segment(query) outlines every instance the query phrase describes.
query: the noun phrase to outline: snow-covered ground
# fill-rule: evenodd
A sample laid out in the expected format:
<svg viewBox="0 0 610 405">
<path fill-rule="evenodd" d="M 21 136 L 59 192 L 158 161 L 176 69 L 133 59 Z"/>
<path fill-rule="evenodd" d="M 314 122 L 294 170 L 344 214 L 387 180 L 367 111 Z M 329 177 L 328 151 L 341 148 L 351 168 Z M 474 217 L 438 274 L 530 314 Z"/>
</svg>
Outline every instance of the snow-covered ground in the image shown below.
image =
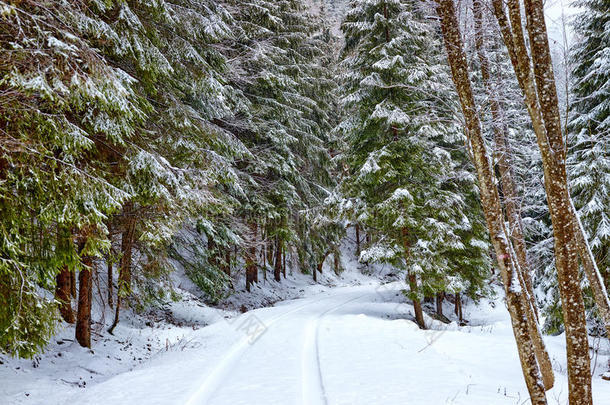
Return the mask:
<svg viewBox="0 0 610 405">
<path fill-rule="evenodd" d="M 412 307 L 404 302 L 400 283 L 380 284 L 369 280 L 368 284 L 330 288 L 324 287 L 302 288 L 307 297 L 278 303 L 273 307 L 256 309 L 237 316 L 215 309 L 200 307 L 201 324 L 213 322 L 208 326 L 197 329 L 193 307 L 183 311 L 190 314 L 190 326 L 137 329 L 125 322 L 117 332 L 124 341 L 105 346 L 103 340 L 97 343 L 93 354 L 69 342 L 53 346 L 34 369 L 30 362 L 2 359 L 6 364 L 0 368 L 0 404 L 66 404 L 164 404 L 188 405 L 209 404 L 368 404 L 528 404 L 507 311 L 501 300 L 482 300 L 477 306 L 471 303 L 465 306 L 465 315 L 471 326 L 459 327 L 454 323 L 446 325 L 428 318 L 432 330 L 422 331 L 411 321 Z M 545 337 L 556 372 L 557 386 L 548 393 L 549 404 L 566 404 L 567 395 L 564 336 Z M 593 387 L 595 404 L 607 404 L 610 397 L 610 383 L 599 378 L 608 360 L 608 343 L 603 341 L 598 355 Z M 108 370 L 118 362 L 105 356 L 132 358 L 142 357 L 141 364 L 122 370 Z M 150 339 L 150 353 L 142 355 L 142 345 Z"/>
</svg>

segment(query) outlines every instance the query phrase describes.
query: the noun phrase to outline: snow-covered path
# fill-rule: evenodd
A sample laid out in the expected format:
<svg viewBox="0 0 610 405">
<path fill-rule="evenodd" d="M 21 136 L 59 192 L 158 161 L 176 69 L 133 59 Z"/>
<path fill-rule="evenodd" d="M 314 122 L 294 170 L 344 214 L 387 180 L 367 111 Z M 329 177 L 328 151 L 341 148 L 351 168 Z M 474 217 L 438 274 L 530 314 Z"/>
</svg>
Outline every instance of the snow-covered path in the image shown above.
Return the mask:
<svg viewBox="0 0 610 405">
<path fill-rule="evenodd" d="M 308 298 L 284 302 L 272 307 L 248 312 L 233 320 L 221 321 L 186 336 L 184 349 L 170 350 L 129 372 L 121 374 L 86 389 L 50 393 L 45 404 L 205 405 L 256 404 L 277 405 L 437 404 L 527 404 L 526 393 L 506 310 L 500 300 L 482 302 L 479 306 L 469 305 L 465 309 L 472 326 L 459 328 L 455 324 L 445 325 L 427 319 L 435 329 L 423 331 L 407 318 L 412 308 L 405 303 L 398 284 L 336 288 Z M 547 337 L 547 342 L 556 371 L 557 385 L 548 395 L 550 404 L 566 404 L 567 400 L 563 337 Z M 610 383 L 594 378 L 595 404 L 609 404 Z M 599 356 L 598 376 L 608 358 Z"/>
<path fill-rule="evenodd" d="M 319 324 L 324 321 L 326 316 L 353 302 L 368 299 L 371 292 L 354 291 L 350 290 L 340 293 L 318 297 L 278 309 L 276 314 L 266 314 L 261 320 L 268 329 L 251 345 L 248 336 L 244 337 L 212 371 L 206 378 L 199 391 L 189 399 L 188 404 L 251 404 L 255 403 L 286 404 L 299 403 L 315 405 L 327 403 L 319 357 L 318 344 L 318 332 Z"/>
</svg>

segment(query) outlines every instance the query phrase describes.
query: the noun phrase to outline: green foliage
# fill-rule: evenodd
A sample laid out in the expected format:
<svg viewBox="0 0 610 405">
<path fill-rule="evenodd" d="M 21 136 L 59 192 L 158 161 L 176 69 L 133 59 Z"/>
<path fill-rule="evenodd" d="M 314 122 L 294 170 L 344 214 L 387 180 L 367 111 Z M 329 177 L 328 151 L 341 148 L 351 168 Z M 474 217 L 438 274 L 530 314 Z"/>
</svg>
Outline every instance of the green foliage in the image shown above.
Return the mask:
<svg viewBox="0 0 610 405">
<path fill-rule="evenodd" d="M 18 273 L 7 273 L 1 271 L 0 279 L 0 350 L 23 358 L 30 358 L 42 351 L 54 332 L 57 322 L 56 301 L 43 298 L 39 295 L 37 286 L 30 280 L 23 277 Z"/>
<path fill-rule="evenodd" d="M 344 72 L 343 105 L 347 113 L 337 129 L 347 145 L 342 157 L 350 173 L 342 182 L 337 200 L 340 209 L 351 222 L 358 223 L 374 235 L 373 240 L 361 253 L 360 261 L 384 261 L 420 275 L 423 282 L 421 292 L 426 295 L 443 290 L 473 292 L 483 287 L 489 263 L 486 253 L 487 243 L 473 175 L 464 152 L 457 152 L 464 140 L 454 114 L 456 109 L 447 68 L 442 61 L 439 39 L 416 2 L 382 1 L 353 1 L 342 26 L 347 38 L 342 58 Z"/>
</svg>

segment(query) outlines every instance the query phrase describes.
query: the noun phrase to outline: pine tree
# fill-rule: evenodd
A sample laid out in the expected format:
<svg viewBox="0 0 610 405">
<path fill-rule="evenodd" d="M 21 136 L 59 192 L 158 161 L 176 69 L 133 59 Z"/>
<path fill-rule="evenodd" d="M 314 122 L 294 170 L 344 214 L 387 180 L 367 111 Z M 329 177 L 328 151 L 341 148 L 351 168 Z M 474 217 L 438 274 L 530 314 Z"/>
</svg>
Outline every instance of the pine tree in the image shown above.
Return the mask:
<svg viewBox="0 0 610 405">
<path fill-rule="evenodd" d="M 447 67 L 440 62 L 440 43 L 415 2 L 380 1 L 352 1 L 342 26 L 346 39 L 342 62 L 344 71 L 344 107 L 348 113 L 337 129 L 343 133 L 347 147 L 344 158 L 350 174 L 341 184 L 341 192 L 344 198 L 343 209 L 351 220 L 375 231 L 376 237 L 361 253 L 360 261 L 384 261 L 406 268 L 419 323 L 423 328 L 423 318 L 417 304 L 421 298 L 447 289 L 455 293 L 469 288 L 476 291 L 484 277 L 486 245 L 481 218 L 476 216 L 478 203 L 473 191 L 474 179 L 456 145 L 463 141 L 451 111 L 452 98 Z M 464 215 L 468 203 L 476 214 L 469 218 Z"/>
</svg>

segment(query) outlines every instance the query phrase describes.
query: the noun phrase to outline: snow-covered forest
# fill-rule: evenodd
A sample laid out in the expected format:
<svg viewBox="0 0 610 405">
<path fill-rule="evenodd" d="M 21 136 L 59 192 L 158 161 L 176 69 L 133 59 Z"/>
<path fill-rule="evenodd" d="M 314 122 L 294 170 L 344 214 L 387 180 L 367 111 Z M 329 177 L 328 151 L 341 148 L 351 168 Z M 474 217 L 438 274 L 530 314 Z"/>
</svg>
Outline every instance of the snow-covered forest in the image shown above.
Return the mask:
<svg viewBox="0 0 610 405">
<path fill-rule="evenodd" d="M 610 0 L 0 0 L 0 404 L 443 404 L 610 404 Z"/>
</svg>

